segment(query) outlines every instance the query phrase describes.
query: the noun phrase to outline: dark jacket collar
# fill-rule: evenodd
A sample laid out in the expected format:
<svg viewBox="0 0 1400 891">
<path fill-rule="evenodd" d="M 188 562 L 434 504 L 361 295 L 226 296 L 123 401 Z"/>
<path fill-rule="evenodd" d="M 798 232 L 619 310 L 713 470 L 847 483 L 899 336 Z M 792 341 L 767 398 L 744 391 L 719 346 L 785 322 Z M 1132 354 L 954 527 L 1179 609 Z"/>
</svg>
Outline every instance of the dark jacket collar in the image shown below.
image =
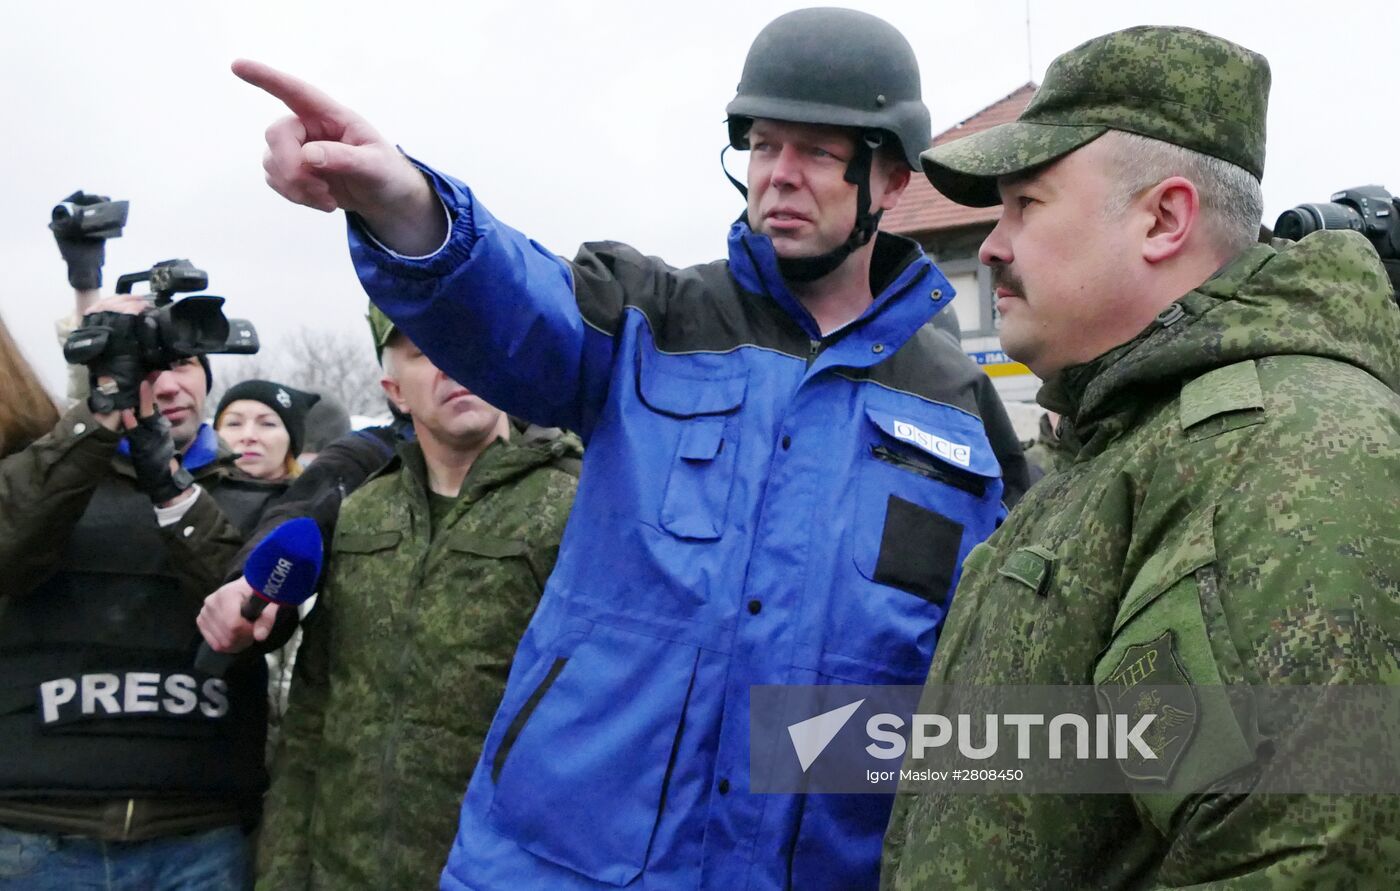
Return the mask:
<svg viewBox="0 0 1400 891">
<path fill-rule="evenodd" d="M 872 260 L 871 279 L 873 302 L 861 316 L 843 331 L 859 326 L 870 328 L 867 335 L 896 349 L 953 297 L 953 288 L 916 242 L 890 233 L 877 232 Z M 730 273 L 743 291 L 768 297 L 778 304 L 803 330 L 812 341 L 822 340 L 818 325 L 803 305 L 791 292 L 779 271 L 776 253 L 768 236 L 753 232 L 742 217 L 731 228 L 728 240 Z"/>
</svg>

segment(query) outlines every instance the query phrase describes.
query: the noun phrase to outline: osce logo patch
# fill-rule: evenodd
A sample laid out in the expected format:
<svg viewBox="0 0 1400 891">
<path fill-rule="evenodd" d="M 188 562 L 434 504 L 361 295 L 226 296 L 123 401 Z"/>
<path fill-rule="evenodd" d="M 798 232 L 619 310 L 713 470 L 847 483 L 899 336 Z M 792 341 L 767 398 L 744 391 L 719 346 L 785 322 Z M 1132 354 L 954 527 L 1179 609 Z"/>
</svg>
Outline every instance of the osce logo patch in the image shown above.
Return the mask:
<svg viewBox="0 0 1400 891">
<path fill-rule="evenodd" d="M 157 672 L 129 671 L 123 674 L 109 673 L 93 673 L 75 677 L 61 677 L 41 683 L 38 690 L 41 724 L 56 725 L 77 721 L 121 717 L 144 717 L 148 716 L 222 718 L 229 710 L 227 682 L 218 678 L 207 678 L 201 683 L 192 675 L 177 673 L 166 675 Z"/>
<path fill-rule="evenodd" d="M 907 422 L 894 420 L 894 433 L 897 438 L 910 442 L 929 452 L 965 467 L 970 467 L 970 446 L 949 441 L 919 428 Z"/>
</svg>

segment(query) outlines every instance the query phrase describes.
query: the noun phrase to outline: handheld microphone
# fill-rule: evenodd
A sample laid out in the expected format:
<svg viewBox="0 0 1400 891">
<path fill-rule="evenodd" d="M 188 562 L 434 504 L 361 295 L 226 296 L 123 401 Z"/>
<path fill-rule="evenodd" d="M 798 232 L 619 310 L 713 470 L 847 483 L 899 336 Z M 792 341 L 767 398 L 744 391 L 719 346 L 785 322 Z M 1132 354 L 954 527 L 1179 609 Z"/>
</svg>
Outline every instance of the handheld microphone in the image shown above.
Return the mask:
<svg viewBox="0 0 1400 891">
<path fill-rule="evenodd" d="M 270 603 L 294 607 L 308 599 L 314 591 L 322 568 L 323 542 L 319 527 L 315 521 L 307 517 L 298 517 L 278 525 L 261 540 L 245 561 L 244 576 L 255 593 L 243 605 L 239 614 L 250 622 L 254 621 Z M 195 660 L 195 668 L 210 675 L 221 676 L 237 655 L 217 652 L 204 641 Z"/>
</svg>

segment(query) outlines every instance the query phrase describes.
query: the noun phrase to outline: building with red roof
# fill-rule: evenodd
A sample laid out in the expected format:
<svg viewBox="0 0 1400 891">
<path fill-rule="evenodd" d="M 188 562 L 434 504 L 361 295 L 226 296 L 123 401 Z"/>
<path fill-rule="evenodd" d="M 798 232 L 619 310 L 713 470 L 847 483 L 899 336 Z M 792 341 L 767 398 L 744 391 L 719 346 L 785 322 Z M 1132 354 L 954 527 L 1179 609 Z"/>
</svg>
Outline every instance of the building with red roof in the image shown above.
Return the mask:
<svg viewBox="0 0 1400 891">
<path fill-rule="evenodd" d="M 881 229 L 917 240 L 937 263 L 958 292 L 948 310 L 956 313 L 965 350 L 992 376 L 1005 400 L 1032 400 L 1040 381 L 1022 364 L 1009 361 L 1001 352 L 989 270 L 977 261 L 977 250 L 1000 216 L 1000 207 L 973 208 L 955 204 L 933 188 L 924 176 L 914 176 L 897 206 L 883 214 Z M 932 145 L 936 146 L 1016 119 L 1033 97 L 1037 85 L 1028 83 L 958 124 L 934 137 Z"/>
</svg>

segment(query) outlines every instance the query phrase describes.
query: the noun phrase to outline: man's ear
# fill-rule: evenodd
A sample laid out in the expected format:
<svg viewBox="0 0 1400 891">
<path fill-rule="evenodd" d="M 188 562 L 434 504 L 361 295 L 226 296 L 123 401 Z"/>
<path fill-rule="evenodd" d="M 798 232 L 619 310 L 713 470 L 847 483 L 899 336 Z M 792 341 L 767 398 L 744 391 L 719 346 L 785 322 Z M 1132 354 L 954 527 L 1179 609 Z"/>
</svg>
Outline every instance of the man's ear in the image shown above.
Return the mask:
<svg viewBox="0 0 1400 891">
<path fill-rule="evenodd" d="M 1201 225 L 1199 194 L 1193 182 L 1181 176 L 1173 176 L 1164 180 L 1146 192 L 1138 201 L 1138 207 L 1150 216 L 1150 224 L 1143 241 L 1143 259 L 1149 263 L 1158 263 L 1172 259 L 1180 255 Z"/>
<path fill-rule="evenodd" d="M 878 208 L 882 210 L 889 210 L 895 207 L 911 179 L 911 170 L 901 162 L 896 165 L 892 165 L 887 175 L 885 192 L 878 202 Z"/>
<path fill-rule="evenodd" d="M 403 400 L 399 384 L 395 379 L 386 376 L 380 379 L 380 385 L 389 400 L 399 411 L 405 415 L 411 414 L 407 405 Z"/>
</svg>

